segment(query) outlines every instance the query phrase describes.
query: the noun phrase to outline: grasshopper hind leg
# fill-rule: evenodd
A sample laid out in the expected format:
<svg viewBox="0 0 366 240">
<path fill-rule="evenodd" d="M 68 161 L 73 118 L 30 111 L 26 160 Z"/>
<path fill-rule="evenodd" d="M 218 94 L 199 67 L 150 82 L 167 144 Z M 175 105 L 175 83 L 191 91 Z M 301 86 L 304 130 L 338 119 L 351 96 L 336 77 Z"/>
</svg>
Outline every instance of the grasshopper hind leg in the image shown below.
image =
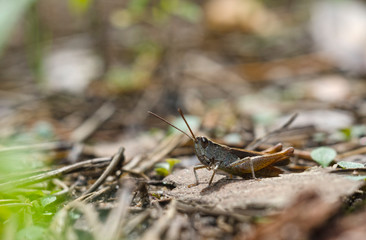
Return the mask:
<svg viewBox="0 0 366 240">
<path fill-rule="evenodd" d="M 249 162 L 250 173 L 251 173 L 253 179 L 257 179 L 255 175 L 255 171 L 253 161 L 253 157 L 246 157 L 242 159 L 239 159 L 233 163 L 229 164 L 231 165 L 228 165 L 232 167 L 237 166 L 245 162 Z"/>
<path fill-rule="evenodd" d="M 255 175 L 255 173 L 253 163 L 253 159 L 251 158 L 249 158 L 250 162 L 250 164 L 252 176 L 253 179 L 257 179 Z"/>
<path fill-rule="evenodd" d="M 255 178 L 255 172 L 261 172 L 265 173 L 266 171 L 269 173 L 273 170 L 274 173 L 278 173 L 277 168 L 270 166 L 272 165 L 283 161 L 287 159 L 293 155 L 294 150 L 291 146 L 283 151 L 271 154 L 269 154 L 263 155 L 241 158 L 225 167 L 230 168 L 239 167 L 238 171 L 244 175 L 249 174 L 251 173 L 253 178 Z M 272 176 L 274 174 L 263 174 L 266 175 L 270 175 Z"/>
</svg>

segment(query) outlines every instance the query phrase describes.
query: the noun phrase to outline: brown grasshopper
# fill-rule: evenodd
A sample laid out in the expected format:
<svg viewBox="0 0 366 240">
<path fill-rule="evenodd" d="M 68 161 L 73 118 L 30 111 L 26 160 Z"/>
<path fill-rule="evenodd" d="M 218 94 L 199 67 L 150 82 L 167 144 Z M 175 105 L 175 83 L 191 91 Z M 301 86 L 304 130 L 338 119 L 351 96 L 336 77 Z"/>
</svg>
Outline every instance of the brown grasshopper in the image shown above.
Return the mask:
<svg viewBox="0 0 366 240">
<path fill-rule="evenodd" d="M 262 152 L 252 151 L 228 147 L 214 142 L 205 137 L 196 137 L 190 127 L 184 116 L 182 111 L 178 109 L 180 114 L 187 126 L 192 136 L 190 136 L 186 133 L 155 113 L 149 112 L 152 115 L 163 121 L 189 137 L 194 143 L 194 147 L 195 153 L 198 159 L 202 164 L 194 167 L 193 169 L 196 182 L 188 187 L 199 185 L 199 183 L 196 170 L 206 168 L 214 171 L 209 181 L 210 186 L 216 173 L 219 170 L 223 171 L 231 175 L 247 177 L 251 174 L 254 179 L 255 177 L 255 172 L 260 176 L 276 176 L 283 171 L 282 170 L 271 165 L 285 162 L 289 157 L 293 155 L 294 148 L 290 147 L 282 150 L 282 145 L 279 144 Z"/>
</svg>

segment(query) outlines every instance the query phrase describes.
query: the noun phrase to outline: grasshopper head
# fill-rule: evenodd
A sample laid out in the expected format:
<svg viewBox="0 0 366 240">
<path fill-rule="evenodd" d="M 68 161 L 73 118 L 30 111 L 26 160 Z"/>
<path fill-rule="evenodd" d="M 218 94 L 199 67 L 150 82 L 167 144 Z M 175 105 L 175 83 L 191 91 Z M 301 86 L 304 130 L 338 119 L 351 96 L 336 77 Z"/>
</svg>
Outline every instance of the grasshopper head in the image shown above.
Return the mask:
<svg viewBox="0 0 366 240">
<path fill-rule="evenodd" d="M 200 162 L 205 165 L 210 165 L 211 163 L 207 157 L 206 158 L 207 152 L 207 147 L 209 146 L 210 140 L 209 140 L 205 137 L 197 137 L 194 142 L 194 146 L 196 154 Z"/>
</svg>

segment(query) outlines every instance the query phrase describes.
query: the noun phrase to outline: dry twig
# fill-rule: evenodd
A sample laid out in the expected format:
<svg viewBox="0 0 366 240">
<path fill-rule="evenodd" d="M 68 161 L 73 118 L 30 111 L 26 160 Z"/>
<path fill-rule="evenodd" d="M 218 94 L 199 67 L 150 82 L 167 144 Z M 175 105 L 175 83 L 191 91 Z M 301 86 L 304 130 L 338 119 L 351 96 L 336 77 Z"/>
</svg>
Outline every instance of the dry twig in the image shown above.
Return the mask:
<svg viewBox="0 0 366 240">
<path fill-rule="evenodd" d="M 159 218 L 160 219 L 144 233 L 141 239 L 144 240 L 157 240 L 161 239 L 160 237 L 162 234 L 167 228 L 174 217 L 176 213 L 176 200 L 174 199 L 173 198 L 169 206 L 164 215 Z"/>
<path fill-rule="evenodd" d="M 151 210 L 150 209 L 146 209 L 137 215 L 127 222 L 123 229 L 123 233 L 126 235 L 130 234 L 135 228 L 143 222 L 146 218 L 150 216 L 151 212 Z"/>
<path fill-rule="evenodd" d="M 71 134 L 70 139 L 73 142 L 83 142 L 95 132 L 95 130 L 99 128 L 102 123 L 103 123 L 112 116 L 115 111 L 115 106 L 108 102 L 104 104 L 97 110 L 97 111 Z"/>
<path fill-rule="evenodd" d="M 183 138 L 180 134 L 175 134 L 170 136 L 169 136 L 163 140 L 157 148 L 145 158 L 142 158 L 140 162 L 136 164 L 139 164 L 134 169 L 135 172 L 144 172 L 149 169 L 153 167 L 156 163 L 160 161 L 168 154 L 179 145 L 183 143 L 187 139 Z M 134 166 L 127 164 L 124 169 L 129 170 Z"/>
<path fill-rule="evenodd" d="M 364 145 L 363 147 L 353 150 L 342 153 L 337 155 L 337 159 L 342 159 L 350 156 L 357 155 L 365 154 L 366 152 L 366 148 Z"/>
<path fill-rule="evenodd" d="M 122 166 L 125 159 L 124 154 L 124 148 L 120 148 L 118 152 L 117 152 L 108 166 L 102 174 L 92 186 L 85 192 L 82 194 L 84 195 L 88 194 L 96 190 L 105 180 L 118 166 Z"/>
<path fill-rule="evenodd" d="M 86 222 L 89 224 L 91 233 L 92 233 L 94 239 L 101 239 L 99 233 L 100 235 L 100 230 L 102 226 L 99 220 L 98 214 L 92 205 L 88 204 L 78 201 L 72 201 L 69 203 L 56 214 L 50 225 L 50 229 L 53 235 L 59 237 L 55 239 L 69 239 L 69 235 L 63 236 L 65 234 L 70 234 L 69 231 L 75 231 L 69 225 L 68 216 L 68 212 L 73 209 L 77 209 L 79 211 L 84 214 Z"/>
<path fill-rule="evenodd" d="M 99 239 L 107 239 L 105 240 L 120 239 L 122 232 L 122 227 L 124 226 L 129 208 L 128 208 L 132 199 L 133 182 L 126 182 L 122 187 L 119 196 L 118 205 L 110 213 L 103 227 L 99 233 Z"/>
</svg>

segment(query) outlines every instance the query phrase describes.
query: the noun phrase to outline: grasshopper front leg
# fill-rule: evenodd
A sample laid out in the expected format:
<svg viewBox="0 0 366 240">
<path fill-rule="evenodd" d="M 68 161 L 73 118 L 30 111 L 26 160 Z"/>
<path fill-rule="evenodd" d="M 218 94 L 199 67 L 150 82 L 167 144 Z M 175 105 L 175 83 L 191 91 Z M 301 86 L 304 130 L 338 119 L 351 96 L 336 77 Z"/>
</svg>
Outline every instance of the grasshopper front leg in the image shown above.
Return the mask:
<svg viewBox="0 0 366 240">
<path fill-rule="evenodd" d="M 229 168 L 240 167 L 240 170 L 244 173 L 252 173 L 252 177 L 255 178 L 255 171 L 261 170 L 262 169 L 275 163 L 283 160 L 293 155 L 294 149 L 291 147 L 280 152 L 269 154 L 257 156 L 243 158 L 236 161 L 228 165 Z"/>
<path fill-rule="evenodd" d="M 220 165 L 220 163 L 217 163 L 214 168 L 213 171 L 213 173 L 210 179 L 208 186 L 210 186 L 216 173 L 216 172 Z"/>
<path fill-rule="evenodd" d="M 195 178 L 195 183 L 188 185 L 188 188 L 195 186 L 197 186 L 199 183 L 197 174 L 196 170 L 208 167 L 204 165 L 197 165 L 199 166 L 195 166 L 193 169 L 194 174 Z"/>
<path fill-rule="evenodd" d="M 197 174 L 196 170 L 204 168 L 212 169 L 211 166 L 201 165 L 197 165 L 199 166 L 195 166 L 193 169 L 194 174 L 195 178 L 195 183 L 193 184 L 188 185 L 189 188 L 195 186 L 197 186 L 199 183 Z M 219 161 L 218 163 L 216 163 L 214 168 L 213 169 L 213 173 L 209 181 L 209 184 L 208 185 L 210 186 L 216 173 L 216 172 L 220 165 Z"/>
</svg>

